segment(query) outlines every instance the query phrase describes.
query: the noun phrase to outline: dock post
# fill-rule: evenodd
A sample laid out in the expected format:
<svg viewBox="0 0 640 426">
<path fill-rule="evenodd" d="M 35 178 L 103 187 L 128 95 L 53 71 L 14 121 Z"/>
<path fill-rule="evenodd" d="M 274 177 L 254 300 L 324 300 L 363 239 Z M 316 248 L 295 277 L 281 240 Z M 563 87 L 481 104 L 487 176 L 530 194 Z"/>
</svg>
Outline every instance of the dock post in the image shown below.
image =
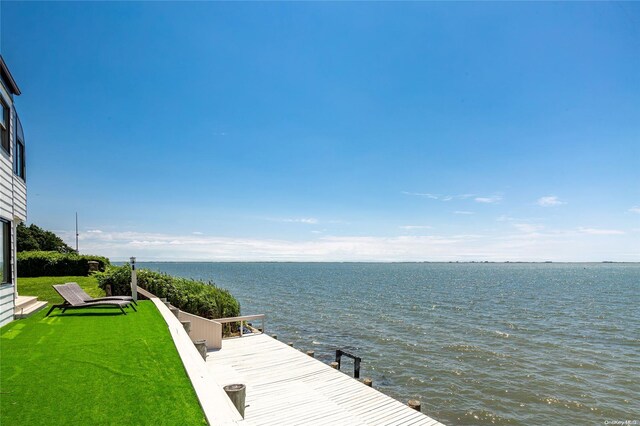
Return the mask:
<svg viewBox="0 0 640 426">
<path fill-rule="evenodd" d="M 421 411 L 421 404 L 419 400 L 409 400 L 408 402 L 408 406 L 418 411 Z"/>
<path fill-rule="evenodd" d="M 205 361 L 206 361 L 207 355 L 207 351 L 206 340 L 197 340 L 193 342 L 196 348 Z"/>
<path fill-rule="evenodd" d="M 244 420 L 245 403 L 246 395 L 246 386 L 243 384 L 231 384 L 233 385 L 228 385 L 223 388 L 234 405 Z"/>
<path fill-rule="evenodd" d="M 357 357 L 354 360 L 354 378 L 356 378 L 356 379 L 360 377 L 360 366 L 361 358 Z"/>
<path fill-rule="evenodd" d="M 315 352 L 311 350 L 307 351 L 306 350 L 306 354 L 311 357 L 314 358 L 315 356 Z"/>
<path fill-rule="evenodd" d="M 365 378 L 363 381 L 364 384 L 370 387 L 372 387 L 372 379 L 370 378 Z"/>
<path fill-rule="evenodd" d="M 333 368 L 339 370 L 339 363 L 334 361 L 335 362 L 331 362 L 330 365 Z"/>
<path fill-rule="evenodd" d="M 288 342 L 287 345 L 291 347 L 295 346 L 294 345 L 294 343 L 292 342 Z"/>
<path fill-rule="evenodd" d="M 275 335 L 271 335 L 271 336 L 274 340 L 278 340 L 278 336 L 274 334 Z"/>
</svg>

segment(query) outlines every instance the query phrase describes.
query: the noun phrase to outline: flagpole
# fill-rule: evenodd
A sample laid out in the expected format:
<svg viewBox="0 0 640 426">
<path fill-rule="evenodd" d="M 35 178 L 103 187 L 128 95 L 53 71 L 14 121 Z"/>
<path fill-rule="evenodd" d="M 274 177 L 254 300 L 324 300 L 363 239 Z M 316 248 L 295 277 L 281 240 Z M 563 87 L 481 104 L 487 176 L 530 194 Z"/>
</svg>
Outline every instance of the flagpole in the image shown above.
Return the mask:
<svg viewBox="0 0 640 426">
<path fill-rule="evenodd" d="M 79 237 L 78 228 L 78 214 L 77 211 L 75 216 L 76 234 L 76 251 L 79 255 L 78 235 Z"/>
</svg>

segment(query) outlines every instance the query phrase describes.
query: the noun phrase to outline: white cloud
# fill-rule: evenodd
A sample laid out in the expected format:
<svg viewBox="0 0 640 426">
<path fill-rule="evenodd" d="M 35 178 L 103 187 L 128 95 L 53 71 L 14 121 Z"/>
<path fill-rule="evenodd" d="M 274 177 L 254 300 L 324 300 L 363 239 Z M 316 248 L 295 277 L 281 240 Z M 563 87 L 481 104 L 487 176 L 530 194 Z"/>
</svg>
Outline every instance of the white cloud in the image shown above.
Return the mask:
<svg viewBox="0 0 640 426">
<path fill-rule="evenodd" d="M 423 225 L 403 225 L 405 226 L 400 226 L 399 228 L 407 230 L 424 229 L 432 229 L 432 227 L 431 226 Z"/>
<path fill-rule="evenodd" d="M 525 233 L 534 233 L 543 229 L 544 229 L 544 226 L 540 225 L 525 223 L 517 223 L 512 225 L 518 230 Z"/>
<path fill-rule="evenodd" d="M 191 233 L 194 235 L 203 235 L 203 233 L 198 231 L 195 231 Z"/>
<path fill-rule="evenodd" d="M 473 200 L 479 203 L 496 203 L 502 200 L 502 196 L 496 195 L 492 195 L 494 196 L 484 197 L 477 197 Z"/>
<path fill-rule="evenodd" d="M 431 199 L 438 200 L 446 202 L 454 200 L 459 200 L 466 199 L 476 196 L 473 194 L 468 194 L 448 195 L 444 195 L 428 193 L 410 192 L 406 191 L 402 191 L 402 194 L 406 195 L 423 197 Z"/>
<path fill-rule="evenodd" d="M 289 223 L 317 224 L 319 223 L 319 220 L 316 218 L 310 217 L 306 217 L 302 218 L 272 218 L 267 220 L 278 222 Z"/>
<path fill-rule="evenodd" d="M 87 233 L 94 234 L 98 234 L 103 233 L 103 231 L 98 229 L 94 229 L 85 231 Z"/>
<path fill-rule="evenodd" d="M 439 199 L 440 197 L 439 195 L 427 193 L 420 193 L 412 192 L 402 191 L 402 194 L 407 195 L 424 197 L 432 199 Z"/>
<path fill-rule="evenodd" d="M 625 235 L 625 231 L 610 229 L 584 228 L 583 227 L 579 228 L 579 232 L 590 235 Z"/>
<path fill-rule="evenodd" d="M 626 236 L 619 230 L 587 228 L 575 228 L 571 230 L 540 231 L 531 233 L 521 232 L 497 235 L 493 234 L 411 235 L 404 235 L 387 237 L 371 236 L 329 236 L 315 235 L 308 240 L 290 239 L 270 239 L 219 237 L 207 235 L 150 233 L 146 232 L 120 232 L 84 233 L 80 235 L 80 252 L 104 255 L 115 261 L 135 256 L 141 261 L 161 260 L 240 261 L 445 261 L 453 260 L 536 261 L 548 260 L 561 261 L 596 261 L 607 260 L 640 261 L 640 240 Z M 75 241 L 75 234 L 70 231 L 59 235 L 66 241 Z"/>
<path fill-rule="evenodd" d="M 536 203 L 537 204 L 544 207 L 555 206 L 567 204 L 567 203 L 562 201 L 556 196 L 546 196 L 539 198 Z"/>
<path fill-rule="evenodd" d="M 475 214 L 475 212 L 469 211 L 454 211 L 453 214 L 462 215 L 471 215 Z"/>
<path fill-rule="evenodd" d="M 640 206 L 633 206 L 635 207 L 631 207 L 628 211 L 632 213 L 636 213 L 640 214 Z"/>
</svg>

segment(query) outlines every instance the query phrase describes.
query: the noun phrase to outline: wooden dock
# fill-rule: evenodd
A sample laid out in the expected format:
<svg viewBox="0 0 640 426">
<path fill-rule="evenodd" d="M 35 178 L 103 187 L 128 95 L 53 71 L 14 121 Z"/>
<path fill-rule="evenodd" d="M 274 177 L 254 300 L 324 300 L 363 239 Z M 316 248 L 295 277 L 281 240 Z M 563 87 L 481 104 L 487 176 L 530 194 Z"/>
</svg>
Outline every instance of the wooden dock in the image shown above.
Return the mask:
<svg viewBox="0 0 640 426">
<path fill-rule="evenodd" d="M 435 420 L 323 363 L 265 334 L 223 340 L 222 349 L 208 352 L 207 365 L 220 385 L 239 383 L 246 385 L 246 400 L 245 419 L 238 424 L 257 425 L 425 425 L 432 426 L 442 424 Z"/>
</svg>

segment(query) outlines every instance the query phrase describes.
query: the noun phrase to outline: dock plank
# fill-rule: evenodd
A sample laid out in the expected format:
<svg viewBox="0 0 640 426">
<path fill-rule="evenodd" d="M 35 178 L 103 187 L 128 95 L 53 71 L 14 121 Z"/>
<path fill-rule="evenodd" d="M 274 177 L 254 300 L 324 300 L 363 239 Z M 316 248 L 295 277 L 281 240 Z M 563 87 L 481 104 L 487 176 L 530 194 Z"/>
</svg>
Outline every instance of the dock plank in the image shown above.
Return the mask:
<svg viewBox="0 0 640 426">
<path fill-rule="evenodd" d="M 364 384 L 292 347 L 263 334 L 257 334 L 236 339 L 223 340 L 222 349 L 208 352 L 207 365 L 219 384 L 244 383 L 247 387 L 245 417 L 240 423 L 250 425 L 386 425 L 391 424 L 436 426 L 442 424 L 435 420 Z"/>
</svg>

